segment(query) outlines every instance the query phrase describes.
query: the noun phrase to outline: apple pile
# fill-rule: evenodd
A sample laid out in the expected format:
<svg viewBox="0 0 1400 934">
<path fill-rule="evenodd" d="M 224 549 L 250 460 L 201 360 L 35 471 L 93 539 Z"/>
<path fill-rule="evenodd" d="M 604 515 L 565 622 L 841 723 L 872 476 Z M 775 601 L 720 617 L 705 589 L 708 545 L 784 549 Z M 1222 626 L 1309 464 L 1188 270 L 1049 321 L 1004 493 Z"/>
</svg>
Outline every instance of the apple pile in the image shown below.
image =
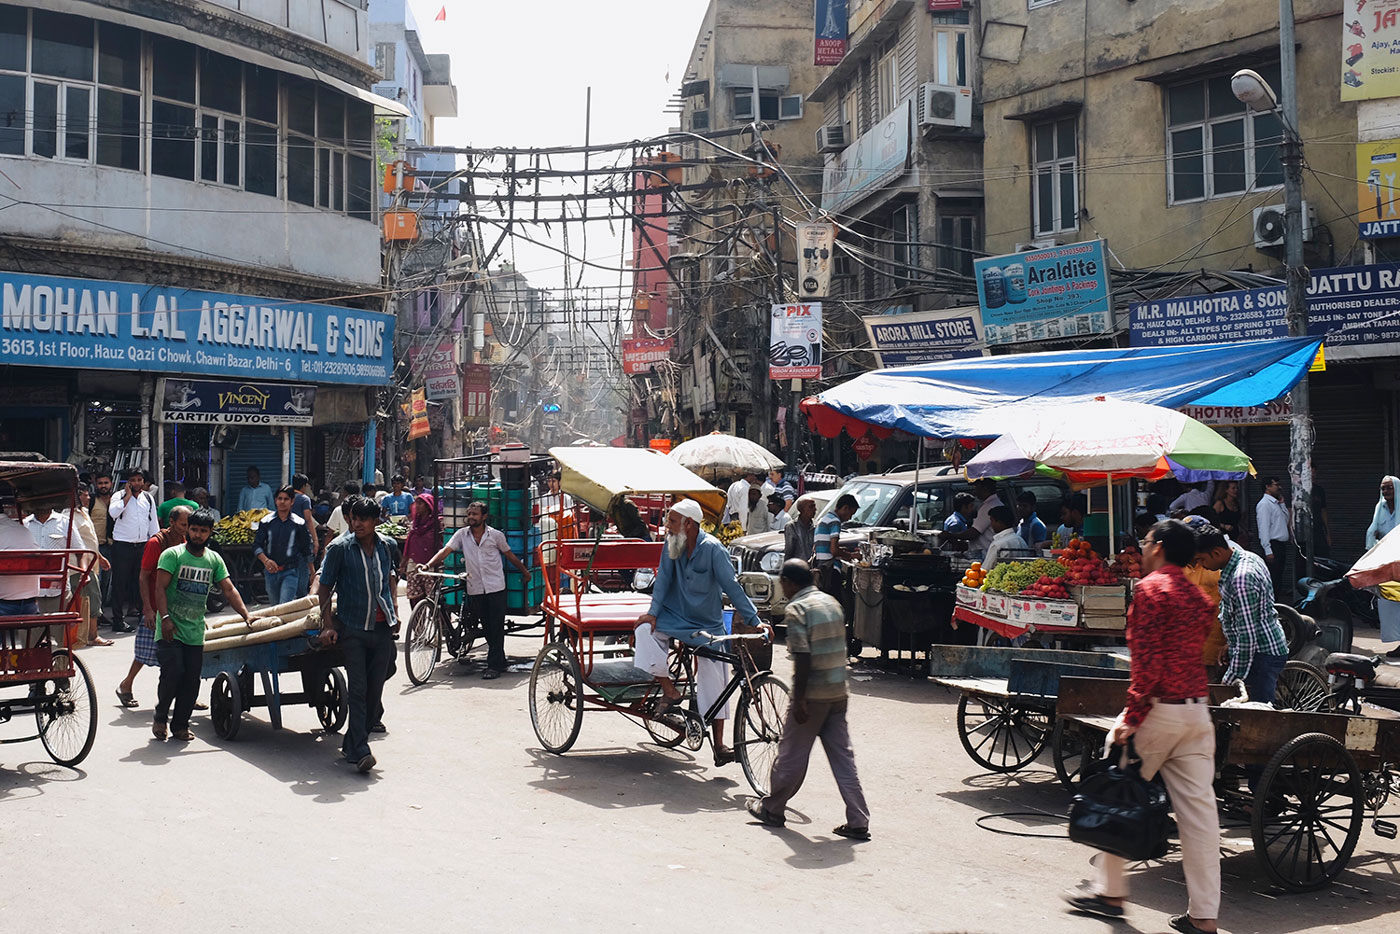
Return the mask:
<svg viewBox="0 0 1400 934">
<path fill-rule="evenodd" d="M 1116 556 L 1110 570 L 1122 579 L 1141 579 L 1142 575 L 1141 561 L 1142 557 L 1138 549 L 1132 546 L 1128 546 Z"/>
<path fill-rule="evenodd" d="M 1046 575 L 1041 577 L 1033 584 L 1020 591 L 1021 595 L 1038 597 L 1048 599 L 1069 599 L 1069 593 L 1065 585 L 1066 577 L 1054 577 Z"/>
<path fill-rule="evenodd" d="M 1058 554 L 1059 563 L 1066 568 L 1065 583 L 1072 585 L 1108 585 L 1118 583 L 1119 577 L 1111 571 L 1106 563 L 1094 550 L 1087 540 L 1077 538 L 1072 540 Z"/>
</svg>

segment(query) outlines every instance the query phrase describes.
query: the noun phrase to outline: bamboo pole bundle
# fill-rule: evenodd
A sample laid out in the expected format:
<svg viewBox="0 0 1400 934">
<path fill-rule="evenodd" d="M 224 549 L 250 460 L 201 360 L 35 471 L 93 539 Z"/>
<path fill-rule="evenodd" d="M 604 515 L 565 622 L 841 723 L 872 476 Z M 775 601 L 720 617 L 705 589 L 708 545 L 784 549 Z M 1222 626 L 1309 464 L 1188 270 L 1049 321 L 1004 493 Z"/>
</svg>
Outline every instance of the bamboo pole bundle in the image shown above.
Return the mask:
<svg viewBox="0 0 1400 934">
<path fill-rule="evenodd" d="M 242 634 L 224 636 L 215 640 L 206 640 L 203 652 L 209 653 L 227 649 L 288 639 L 307 631 L 307 622 L 303 619 L 259 630 L 246 631 Z"/>
</svg>

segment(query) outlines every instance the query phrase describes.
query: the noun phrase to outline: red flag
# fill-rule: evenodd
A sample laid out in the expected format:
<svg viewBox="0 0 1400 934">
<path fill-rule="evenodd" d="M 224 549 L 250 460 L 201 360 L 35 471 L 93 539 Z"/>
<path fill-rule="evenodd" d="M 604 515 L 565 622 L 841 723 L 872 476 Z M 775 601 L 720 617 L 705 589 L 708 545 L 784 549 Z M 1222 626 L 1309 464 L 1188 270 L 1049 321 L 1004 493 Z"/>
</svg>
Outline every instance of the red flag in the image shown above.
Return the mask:
<svg viewBox="0 0 1400 934">
<path fill-rule="evenodd" d="M 447 7 L 443 6 L 435 17 L 435 21 L 446 21 L 446 8 Z"/>
</svg>

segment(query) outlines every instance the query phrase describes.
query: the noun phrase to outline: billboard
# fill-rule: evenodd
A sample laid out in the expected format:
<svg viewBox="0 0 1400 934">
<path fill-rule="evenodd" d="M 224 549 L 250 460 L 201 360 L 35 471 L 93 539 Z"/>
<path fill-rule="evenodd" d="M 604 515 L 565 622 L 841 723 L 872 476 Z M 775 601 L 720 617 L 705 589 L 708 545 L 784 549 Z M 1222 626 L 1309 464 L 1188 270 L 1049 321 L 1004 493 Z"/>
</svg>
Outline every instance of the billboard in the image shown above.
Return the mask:
<svg viewBox="0 0 1400 934">
<path fill-rule="evenodd" d="M 434 348 L 416 344 L 409 348 L 410 368 L 424 384 L 427 399 L 437 401 L 456 398 L 461 390 L 455 341 L 443 341 Z"/>
<path fill-rule="evenodd" d="M 819 66 L 840 64 L 847 51 L 848 29 L 847 0 L 814 0 L 814 64 Z"/>
<path fill-rule="evenodd" d="M 386 385 L 393 373 L 394 316 L 339 306 L 201 291 L 147 283 L 98 280 L 0 272 L 3 312 L 0 318 L 0 358 L 12 363 L 27 359 L 49 366 L 209 376 L 230 379 L 277 379 L 359 385 Z"/>
<path fill-rule="evenodd" d="M 671 337 L 664 339 L 622 339 L 622 367 L 624 375 L 636 375 L 651 372 L 655 363 L 668 361 L 675 342 Z"/>
<path fill-rule="evenodd" d="M 797 277 L 797 296 L 802 299 L 818 299 L 829 295 L 834 259 L 835 225 L 828 223 L 803 222 L 796 225 Z"/>
<path fill-rule="evenodd" d="M 770 329 L 770 379 L 820 378 L 822 370 L 822 307 L 820 303 L 776 304 L 771 306 Z"/>
<path fill-rule="evenodd" d="M 467 364 L 462 369 L 462 420 L 464 429 L 473 430 L 488 426 L 490 421 L 491 367 L 487 364 Z"/>
<path fill-rule="evenodd" d="M 157 394 L 161 401 L 158 420 L 171 423 L 218 425 L 312 426 L 316 386 L 294 384 L 186 379 L 173 377 L 160 380 Z"/>
<path fill-rule="evenodd" d="M 1094 240 L 975 260 L 974 271 L 986 343 L 990 345 L 1030 342 L 1106 334 L 1113 330 L 1112 300 L 1103 240 Z"/>
<path fill-rule="evenodd" d="M 1340 92 L 1340 100 L 1347 101 L 1400 97 L 1400 0 L 1343 0 L 1341 21 Z"/>
<path fill-rule="evenodd" d="M 1358 359 L 1394 355 L 1400 343 L 1400 264 L 1388 264 L 1313 270 L 1306 291 L 1309 335 L 1326 337 L 1327 355 L 1332 360 Z M 1286 288 L 1282 284 L 1266 288 L 1229 291 L 1131 304 L 1129 328 L 1130 346 L 1169 346 L 1286 337 Z"/>
<path fill-rule="evenodd" d="M 929 311 L 874 315 L 863 318 L 878 367 L 892 367 L 980 356 L 985 354 L 979 309 L 975 306 Z"/>
<path fill-rule="evenodd" d="M 1357 219 L 1360 237 L 1367 239 L 1400 236 L 1400 140 L 1389 139 L 1358 144 L 1356 148 L 1357 166 Z"/>
<path fill-rule="evenodd" d="M 824 167 L 821 205 L 824 211 L 835 213 L 873 194 L 889 182 L 905 174 L 909 168 L 910 147 L 911 101 L 907 100 L 895 108 L 875 126 L 850 145 L 835 159 Z"/>
</svg>

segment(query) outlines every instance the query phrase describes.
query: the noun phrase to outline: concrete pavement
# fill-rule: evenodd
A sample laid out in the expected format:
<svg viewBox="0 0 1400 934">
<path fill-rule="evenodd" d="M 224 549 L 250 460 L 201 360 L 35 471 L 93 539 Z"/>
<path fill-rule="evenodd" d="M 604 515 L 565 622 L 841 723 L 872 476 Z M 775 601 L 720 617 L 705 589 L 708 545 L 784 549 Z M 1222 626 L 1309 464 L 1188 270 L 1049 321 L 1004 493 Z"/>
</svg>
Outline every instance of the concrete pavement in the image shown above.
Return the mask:
<svg viewBox="0 0 1400 934">
<path fill-rule="evenodd" d="M 309 707 L 287 709 L 282 732 L 270 729 L 264 709 L 247 716 L 237 742 L 219 742 L 205 714 L 196 715 L 192 744 L 157 743 L 148 731 L 156 672 L 144 672 L 136 682 L 137 710 L 120 709 L 112 692 L 130 658 L 130 636 L 114 647 L 83 650 L 97 684 L 99 729 L 95 749 L 78 772 L 51 765 L 38 743 L 0 747 L 0 917 L 12 932 L 78 925 L 105 931 L 385 931 L 405 928 L 528 931 L 662 930 L 676 932 L 766 930 L 921 932 L 1165 932 L 1167 916 L 1185 909 L 1185 892 L 1176 858 L 1136 871 L 1127 923 L 1109 924 L 1063 913 L 1058 892 L 1088 875 L 1089 852 L 1066 841 L 1059 817 L 990 820 L 992 827 L 1044 836 L 1006 836 L 977 827 L 976 818 L 1010 811 L 1062 815 L 1068 803 L 1047 762 L 1014 776 L 980 774 L 958 744 L 954 723 L 956 697 L 925 681 L 859 670 L 850 715 L 856 756 L 872 811 L 873 842 L 851 843 L 829 833 L 843 819 L 842 806 L 820 750 L 783 831 L 759 827 L 742 809 L 749 791 L 738 764 L 715 769 L 709 754 L 655 748 L 640 728 L 608 713 L 588 713 L 575 749 L 562 757 L 540 751 L 527 714 L 528 667 L 539 637 L 509 639 L 508 649 L 520 669 L 492 682 L 480 680 L 478 667 L 443 666 L 428 685 L 413 689 L 400 672 L 386 690 L 386 735 L 372 740 L 381 767 L 368 778 L 335 763 L 340 737 L 322 735 Z M 1249 848 L 1247 830 L 1230 832 L 1222 927 L 1231 932 L 1391 931 L 1400 901 L 1399 844 L 1377 838 L 1366 828 L 1349 871 L 1329 891 L 1297 896 L 1269 890 Z M 0 738 L 18 734 L 20 723 L 0 724 Z"/>
</svg>

